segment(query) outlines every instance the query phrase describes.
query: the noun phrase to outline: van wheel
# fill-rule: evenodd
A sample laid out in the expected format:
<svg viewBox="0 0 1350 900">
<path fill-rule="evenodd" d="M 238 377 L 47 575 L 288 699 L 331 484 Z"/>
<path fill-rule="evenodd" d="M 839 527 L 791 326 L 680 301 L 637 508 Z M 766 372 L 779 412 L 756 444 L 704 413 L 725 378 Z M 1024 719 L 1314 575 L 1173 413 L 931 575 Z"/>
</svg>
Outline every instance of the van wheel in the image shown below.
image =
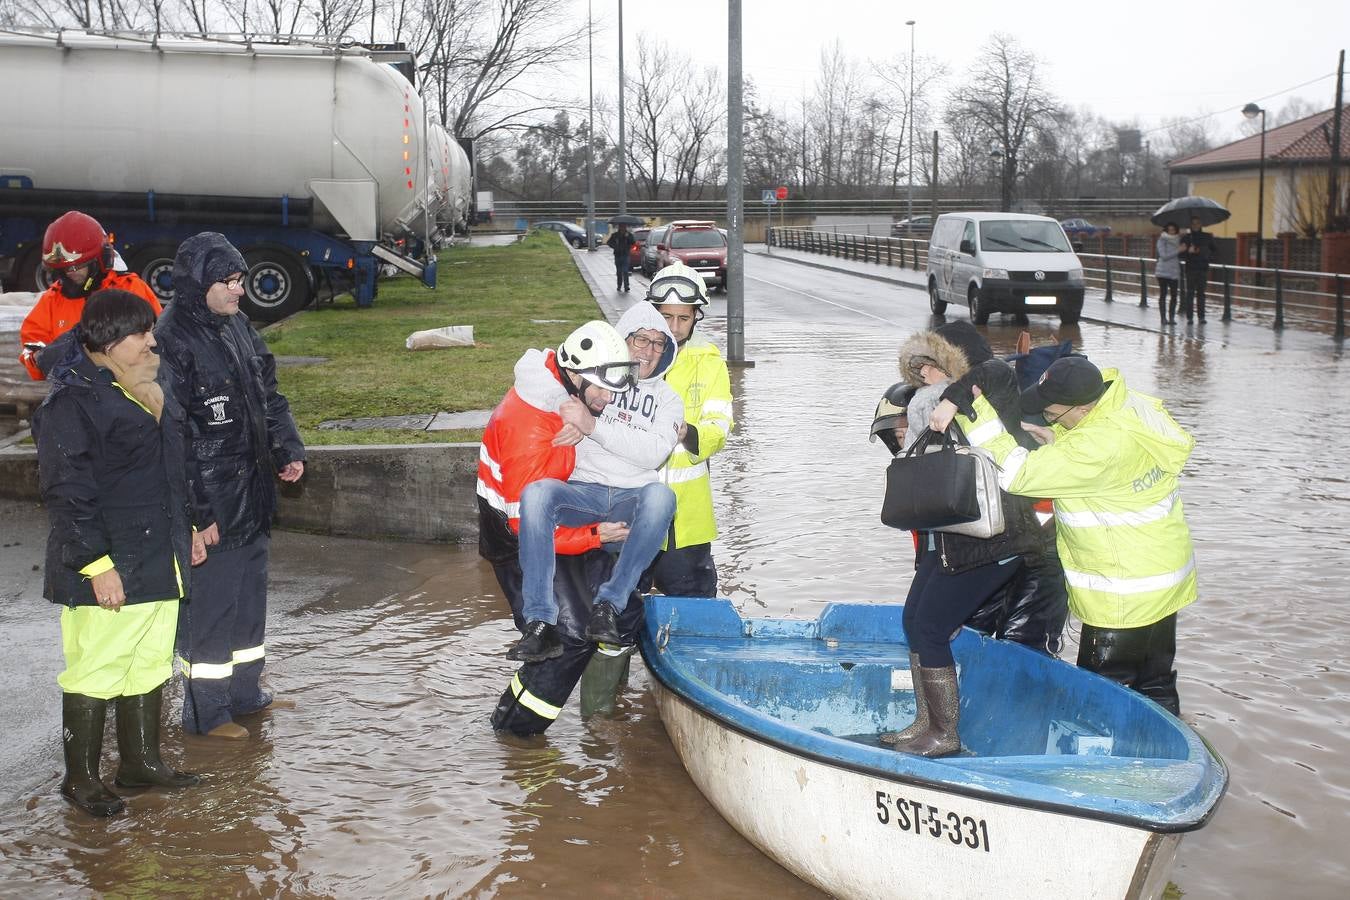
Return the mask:
<svg viewBox="0 0 1350 900">
<path fill-rule="evenodd" d="M 172 284 L 173 268 L 177 247 L 167 243 L 150 243 L 131 253 L 128 262 L 128 269 L 138 275 L 152 290 L 162 305 L 168 305 L 174 299 L 174 290 Z"/>
<path fill-rule="evenodd" d="M 978 325 L 986 325 L 990 317 L 990 312 L 987 308 L 986 302 L 982 300 L 978 287 L 973 285 L 969 288 L 968 301 L 971 320 Z"/>
<path fill-rule="evenodd" d="M 1059 317 L 1061 324 L 1075 324 L 1079 322 L 1081 314 L 1081 307 L 1076 306 L 1067 308 L 1061 309 L 1059 313 Z"/>
<path fill-rule="evenodd" d="M 311 279 L 304 266 L 290 249 L 279 245 L 262 244 L 245 249 L 243 254 L 248 267 L 246 278 L 246 295 L 241 302 L 241 307 L 251 319 L 270 323 L 284 318 L 307 307 L 313 295 Z"/>
<path fill-rule="evenodd" d="M 931 312 L 935 315 L 943 315 L 949 303 L 940 299 L 935 279 L 929 278 L 928 290 Z"/>
</svg>

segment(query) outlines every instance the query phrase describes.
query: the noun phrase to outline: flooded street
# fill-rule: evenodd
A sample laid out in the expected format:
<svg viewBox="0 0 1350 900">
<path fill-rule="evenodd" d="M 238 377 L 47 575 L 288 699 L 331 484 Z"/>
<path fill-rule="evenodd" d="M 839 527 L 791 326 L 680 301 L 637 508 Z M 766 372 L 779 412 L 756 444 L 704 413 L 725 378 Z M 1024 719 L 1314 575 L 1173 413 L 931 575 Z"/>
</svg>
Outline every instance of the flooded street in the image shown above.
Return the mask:
<svg viewBox="0 0 1350 900">
<path fill-rule="evenodd" d="M 574 700 L 545 737 L 523 740 L 493 734 L 487 717 L 515 668 L 503 655 L 515 635 L 491 571 L 471 547 L 395 545 L 283 533 L 274 540 L 267 681 L 299 708 L 257 716 L 251 741 L 226 745 L 187 737 L 173 724 L 164 742 L 205 784 L 187 792 L 132 794 L 129 814 L 106 823 L 83 817 L 59 798 L 58 611 L 39 597 L 45 515 L 31 506 L 3 502 L 0 628 L 16 650 L 0 667 L 4 715 L 42 723 L 40 742 L 0 737 L 0 896 L 535 897 L 820 897 L 735 833 L 703 798 L 680 765 L 656 714 L 639 661 L 614 717 L 582 720 Z M 1172 879 L 1188 898 L 1255 897 L 1340 898 L 1350 893 L 1350 863 L 1340 846 L 1350 804 L 1350 668 L 1342 639 L 1350 630 L 1345 568 L 1350 556 L 1350 420 L 1342 413 L 1350 367 L 1331 341 L 1211 326 L 1206 341 L 1084 322 L 1069 334 L 1098 365 L 1119 367 L 1132 388 L 1161 397 L 1198 441 L 1181 490 L 1197 549 L 1201 597 L 1179 617 L 1177 657 L 1183 713 L 1232 768 L 1230 791 L 1208 828 L 1184 838 Z M 933 324 L 921 293 L 759 258 L 747 260 L 746 347 L 755 367 L 732 370 L 738 431 L 713 468 L 722 537 L 715 549 L 724 592 L 747 614 L 814 616 L 829 601 L 900 602 L 914 564 L 909 537 L 878 522 L 887 453 L 866 439 L 875 401 L 897 377 L 895 351 L 904 336 Z M 986 331 L 998 351 L 1010 353 L 1020 328 L 992 323 Z M 1033 320 L 1035 343 L 1051 341 L 1052 319 Z M 721 341 L 720 306 L 704 325 Z M 1078 648 L 1072 634 L 1063 655 L 1072 661 Z"/>
</svg>

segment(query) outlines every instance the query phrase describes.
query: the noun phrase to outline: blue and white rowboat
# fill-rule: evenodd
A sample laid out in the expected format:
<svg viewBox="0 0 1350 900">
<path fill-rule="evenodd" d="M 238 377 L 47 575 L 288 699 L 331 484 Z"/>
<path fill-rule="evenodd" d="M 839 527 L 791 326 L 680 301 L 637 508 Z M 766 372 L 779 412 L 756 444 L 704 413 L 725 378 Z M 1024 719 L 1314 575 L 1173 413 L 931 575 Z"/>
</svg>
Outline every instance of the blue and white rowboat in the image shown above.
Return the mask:
<svg viewBox="0 0 1350 900">
<path fill-rule="evenodd" d="M 816 620 L 742 618 L 727 600 L 650 597 L 640 643 L 665 727 L 684 765 L 704 795 L 741 834 L 794 874 L 838 898 L 875 898 L 1154 898 L 1162 896 L 1182 834 L 1204 826 L 1226 790 L 1228 774 L 1223 762 L 1193 730 L 1146 698 L 1074 666 L 964 629 L 953 645 L 960 677 L 962 756 L 930 760 L 889 750 L 876 735 L 908 725 L 916 712 L 899 606 L 829 604 Z"/>
</svg>

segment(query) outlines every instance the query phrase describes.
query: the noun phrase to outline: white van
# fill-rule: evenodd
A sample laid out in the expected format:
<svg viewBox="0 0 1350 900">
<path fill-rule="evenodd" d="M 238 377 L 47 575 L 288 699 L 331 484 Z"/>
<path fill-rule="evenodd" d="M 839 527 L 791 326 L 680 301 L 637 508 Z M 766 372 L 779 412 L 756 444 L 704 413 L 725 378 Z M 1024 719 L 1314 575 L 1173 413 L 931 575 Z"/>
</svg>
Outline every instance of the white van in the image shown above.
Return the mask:
<svg viewBox="0 0 1350 900">
<path fill-rule="evenodd" d="M 1061 226 L 1054 218 L 1027 214 L 974 212 L 943 214 L 937 219 L 930 239 L 926 275 L 932 313 L 942 315 L 949 303 L 968 306 L 973 323 L 986 324 L 992 312 L 1010 313 L 1057 312 L 1062 323 L 1076 323 L 1080 318 L 1084 295 L 1084 270 Z"/>
</svg>

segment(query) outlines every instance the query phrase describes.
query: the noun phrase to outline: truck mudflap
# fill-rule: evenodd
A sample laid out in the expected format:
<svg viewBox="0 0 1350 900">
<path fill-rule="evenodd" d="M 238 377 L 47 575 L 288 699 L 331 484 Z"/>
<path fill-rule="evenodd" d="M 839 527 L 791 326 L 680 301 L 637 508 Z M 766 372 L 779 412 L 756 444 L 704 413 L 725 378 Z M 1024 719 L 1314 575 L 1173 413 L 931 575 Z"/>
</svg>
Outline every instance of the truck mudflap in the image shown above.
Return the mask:
<svg viewBox="0 0 1350 900">
<path fill-rule="evenodd" d="M 403 255 L 384 246 L 376 244 L 371 249 L 371 253 L 377 258 L 405 272 L 415 276 L 427 287 L 434 288 L 436 284 L 437 265 L 434 257 L 425 263 L 419 260 Z"/>
</svg>

